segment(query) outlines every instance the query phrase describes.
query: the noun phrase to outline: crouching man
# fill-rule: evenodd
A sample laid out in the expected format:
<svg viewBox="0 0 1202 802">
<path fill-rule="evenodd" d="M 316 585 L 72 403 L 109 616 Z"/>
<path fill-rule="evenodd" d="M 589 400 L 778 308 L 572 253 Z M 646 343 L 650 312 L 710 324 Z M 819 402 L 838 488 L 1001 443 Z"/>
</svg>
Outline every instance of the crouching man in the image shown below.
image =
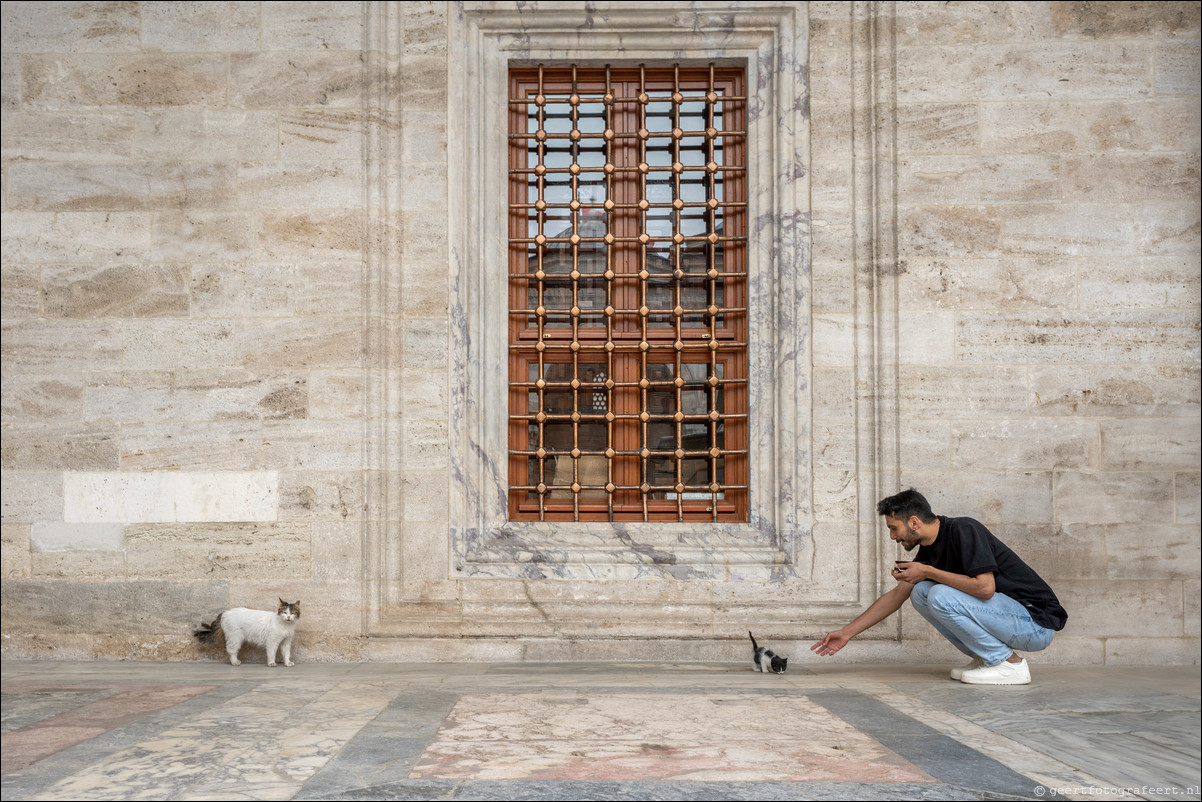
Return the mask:
<svg viewBox="0 0 1202 802">
<path fill-rule="evenodd" d="M 1054 632 L 1063 629 L 1068 616 L 1047 583 L 983 525 L 974 519 L 934 516 L 927 500 L 913 488 L 879 501 L 877 512 L 883 515 L 892 540 L 900 542 L 907 551 L 918 550 L 913 561 L 898 562 L 891 571 L 897 585 L 846 626 L 829 633 L 810 648 L 825 657 L 840 651 L 852 638 L 898 611 L 907 599 L 938 632 L 972 660 L 969 664 L 952 669 L 951 678 L 970 684 L 995 685 L 1030 684 L 1031 678 L 1027 662 L 1018 652 L 1041 651 L 1051 643 Z"/>
</svg>

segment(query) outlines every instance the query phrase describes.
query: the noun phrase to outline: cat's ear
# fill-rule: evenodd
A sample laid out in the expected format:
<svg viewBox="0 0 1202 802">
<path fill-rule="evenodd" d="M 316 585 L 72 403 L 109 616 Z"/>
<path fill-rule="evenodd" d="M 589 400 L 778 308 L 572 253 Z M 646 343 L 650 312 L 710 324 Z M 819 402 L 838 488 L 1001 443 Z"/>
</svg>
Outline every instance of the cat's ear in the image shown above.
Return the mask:
<svg viewBox="0 0 1202 802">
<path fill-rule="evenodd" d="M 278 597 L 277 597 L 279 602 L 281 606 L 287 606 L 288 603 L 283 600 L 282 598 Z"/>
</svg>

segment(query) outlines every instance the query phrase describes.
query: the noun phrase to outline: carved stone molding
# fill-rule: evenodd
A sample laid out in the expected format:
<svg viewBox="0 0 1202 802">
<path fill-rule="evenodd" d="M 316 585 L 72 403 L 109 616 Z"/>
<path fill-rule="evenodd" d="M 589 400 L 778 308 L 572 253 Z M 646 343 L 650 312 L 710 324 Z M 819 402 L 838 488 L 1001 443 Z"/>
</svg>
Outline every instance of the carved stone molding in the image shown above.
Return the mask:
<svg viewBox="0 0 1202 802">
<path fill-rule="evenodd" d="M 508 5 L 466 4 L 456 21 L 452 116 L 468 121 L 453 134 L 452 173 L 452 487 L 451 540 L 456 574 L 464 577 L 600 579 L 666 578 L 731 580 L 737 578 L 786 579 L 807 564 L 809 501 L 808 318 L 809 291 L 808 136 L 805 7 L 794 4 L 702 4 L 702 10 L 664 10 L 644 5 L 604 4 L 591 12 L 573 4 L 540 4 L 537 14 Z M 747 68 L 751 200 L 749 304 L 751 499 L 748 524 L 553 524 L 508 522 L 506 509 L 507 299 L 505 216 L 507 73 L 510 64 L 565 63 L 675 64 L 738 63 Z"/>
</svg>

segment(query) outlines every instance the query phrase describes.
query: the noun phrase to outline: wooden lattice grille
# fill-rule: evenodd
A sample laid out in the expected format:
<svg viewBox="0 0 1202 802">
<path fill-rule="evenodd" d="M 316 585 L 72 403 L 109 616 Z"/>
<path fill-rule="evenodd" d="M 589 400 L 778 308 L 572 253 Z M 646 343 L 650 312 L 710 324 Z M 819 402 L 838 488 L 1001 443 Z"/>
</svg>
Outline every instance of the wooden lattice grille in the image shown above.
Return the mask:
<svg viewBox="0 0 1202 802">
<path fill-rule="evenodd" d="M 516 520 L 688 520 L 745 521 L 747 492 L 747 268 L 746 103 L 742 69 L 710 67 L 697 69 L 541 67 L 510 71 L 509 293 L 510 393 L 509 518 Z"/>
</svg>

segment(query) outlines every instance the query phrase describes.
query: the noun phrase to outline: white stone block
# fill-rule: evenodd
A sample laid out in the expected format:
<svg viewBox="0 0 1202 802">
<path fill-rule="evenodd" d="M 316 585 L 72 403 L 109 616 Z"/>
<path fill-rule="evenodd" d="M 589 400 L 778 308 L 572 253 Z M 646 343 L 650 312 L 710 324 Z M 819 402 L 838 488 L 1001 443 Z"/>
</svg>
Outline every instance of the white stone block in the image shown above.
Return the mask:
<svg viewBox="0 0 1202 802">
<path fill-rule="evenodd" d="M 94 473 L 67 473 L 64 478 L 64 520 L 68 523 L 142 523 L 275 521 L 278 515 L 279 481 L 278 472 L 201 472 L 155 471 L 140 473 L 98 472 Z"/>
<path fill-rule="evenodd" d="M 180 522 L 230 522 L 273 521 L 277 519 L 279 502 L 279 476 L 276 471 L 263 472 L 190 472 L 177 474 L 176 487 L 176 520 Z"/>
<path fill-rule="evenodd" d="M 175 474 L 159 472 L 145 473 L 90 472 L 86 473 L 69 473 L 64 476 L 64 522 L 75 523 L 172 522 L 175 515 Z"/>
</svg>

